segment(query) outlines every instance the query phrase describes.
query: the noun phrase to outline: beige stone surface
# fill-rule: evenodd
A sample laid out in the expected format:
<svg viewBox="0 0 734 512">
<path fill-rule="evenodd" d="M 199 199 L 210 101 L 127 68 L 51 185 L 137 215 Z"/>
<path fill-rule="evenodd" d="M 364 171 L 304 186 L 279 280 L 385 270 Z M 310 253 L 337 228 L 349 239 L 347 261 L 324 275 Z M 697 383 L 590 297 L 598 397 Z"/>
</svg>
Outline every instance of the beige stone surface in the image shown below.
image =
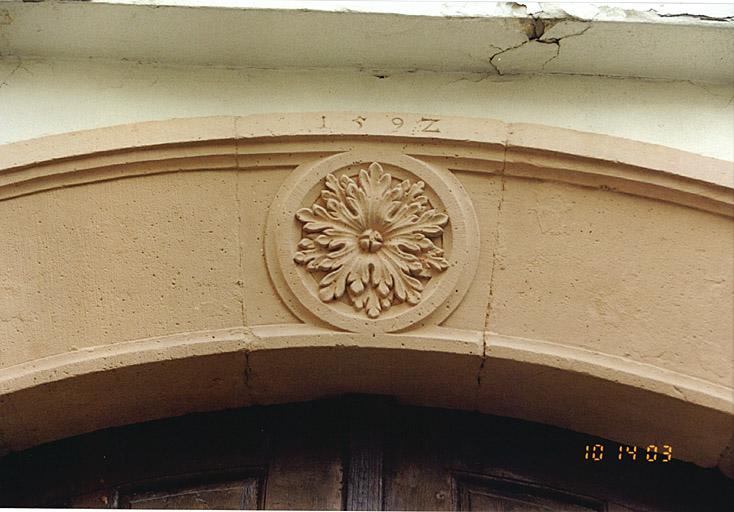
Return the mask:
<svg viewBox="0 0 734 512">
<path fill-rule="evenodd" d="M 193 355 L 178 359 L 166 357 L 146 364 L 131 364 L 105 370 L 105 358 L 100 361 L 96 371 L 30 386 L 16 392 L 0 395 L 0 450 L 4 451 L 21 449 L 49 441 L 114 426 L 181 415 L 193 412 L 214 410 L 251 405 L 244 379 L 245 355 L 242 351 L 221 354 Z"/>
<path fill-rule="evenodd" d="M 200 410 L 312 399 L 348 392 L 390 394 L 407 403 L 473 409 L 549 423 L 625 442 L 673 443 L 680 458 L 730 471 L 734 412 L 733 367 L 734 197 L 730 163 L 625 140 L 494 121 L 399 113 L 316 113 L 158 122 L 48 138 L 0 147 L 0 451 L 18 449 L 82 432 Z M 424 182 L 412 208 L 429 203 L 448 217 L 421 228 L 440 244 L 454 270 L 433 274 L 422 306 L 396 302 L 400 314 L 421 311 L 391 332 L 356 323 L 336 328 L 329 307 L 359 317 L 350 304 L 328 305 L 330 298 L 301 301 L 280 274 L 300 275 L 294 246 L 307 230 L 294 212 L 316 203 L 329 171 L 354 176 L 375 161 L 409 185 Z M 268 225 L 285 193 L 294 194 L 288 217 Z M 287 229 L 286 243 L 271 247 L 287 257 L 268 258 L 266 242 L 281 239 Z M 402 240 L 405 262 L 420 250 Z M 358 197 L 356 184 L 340 201 Z M 390 216 L 390 201 L 376 203 Z"/>
<path fill-rule="evenodd" d="M 441 324 L 444 326 L 465 329 L 484 330 L 487 320 L 487 311 L 490 298 L 490 288 L 487 283 L 491 283 L 494 270 L 493 262 L 496 249 L 496 236 L 501 213 L 500 208 L 502 193 L 502 181 L 500 177 L 495 175 L 475 172 L 455 172 L 457 177 L 467 191 L 474 205 L 477 217 L 480 221 L 479 225 L 481 241 L 479 259 L 480 263 L 471 286 L 468 290 L 463 301 L 449 317 Z"/>
<path fill-rule="evenodd" d="M 241 287 L 237 284 L 239 273 L 238 220 L 234 173 L 213 171 L 149 176 L 143 178 L 108 181 L 25 196 L 0 202 L 0 291 L 0 341 L 0 366 L 6 367 L 26 361 L 86 347 L 167 334 L 242 325 Z"/>
<path fill-rule="evenodd" d="M 656 201 L 639 201 L 631 196 L 562 184 L 507 178 L 503 196 L 496 269 L 493 282 L 495 292 L 487 328 L 493 332 L 578 346 L 659 366 L 730 387 L 734 378 L 734 325 L 732 285 L 734 277 L 734 225 L 724 217 Z"/>
<path fill-rule="evenodd" d="M 481 334 L 433 328 L 425 331 L 415 331 L 405 335 L 393 334 L 377 337 L 367 334 L 336 333 L 328 330 L 303 327 L 270 326 L 252 329 L 256 339 L 250 347 L 248 361 L 253 400 L 258 403 L 290 402 L 349 393 L 362 393 L 392 395 L 407 402 L 454 408 L 474 409 L 476 397 L 476 380 L 482 361 L 483 344 Z"/>
<path fill-rule="evenodd" d="M 243 299 L 246 310 L 246 323 L 250 325 L 299 323 L 300 321 L 286 306 L 273 287 L 267 269 L 264 246 L 267 215 L 277 188 L 293 169 L 269 168 L 265 169 L 250 169 L 238 173 L 237 180 L 238 212 L 247 221 L 239 223 L 240 277 L 242 283 Z"/>
<path fill-rule="evenodd" d="M 703 157 L 693 153 L 672 150 L 663 146 L 655 146 L 635 140 L 611 140 L 606 144 L 600 143 L 600 139 L 592 133 L 578 131 L 560 130 L 550 126 L 538 131 L 536 124 L 514 123 L 509 126 L 509 134 L 507 140 L 509 169 L 514 168 L 511 163 L 518 163 L 522 167 L 523 160 L 540 165 L 558 164 L 563 158 L 558 158 L 559 154 L 570 154 L 584 159 L 581 163 L 570 160 L 563 162 L 570 169 L 585 166 L 590 174 L 613 176 L 619 172 L 620 164 L 632 167 L 658 171 L 655 173 L 649 173 L 645 180 L 641 176 L 638 182 L 646 181 L 663 185 L 671 182 L 665 179 L 672 175 L 684 175 L 699 182 L 700 187 L 708 183 L 724 185 L 729 188 L 728 195 L 734 185 L 734 161 L 723 162 L 715 158 Z M 632 174 L 633 169 L 624 169 L 628 174 Z"/>
</svg>

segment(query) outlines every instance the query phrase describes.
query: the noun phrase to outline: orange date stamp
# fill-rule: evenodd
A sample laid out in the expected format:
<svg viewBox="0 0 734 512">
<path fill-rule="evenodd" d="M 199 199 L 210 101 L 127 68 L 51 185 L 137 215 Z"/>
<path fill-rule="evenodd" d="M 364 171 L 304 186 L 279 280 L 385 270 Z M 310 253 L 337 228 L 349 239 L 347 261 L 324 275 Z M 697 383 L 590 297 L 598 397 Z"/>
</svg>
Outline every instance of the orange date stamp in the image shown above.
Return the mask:
<svg viewBox="0 0 734 512">
<path fill-rule="evenodd" d="M 651 463 L 669 463 L 672 459 L 672 446 L 665 444 L 661 445 L 655 444 L 650 444 L 646 446 L 624 445 L 613 445 L 611 446 L 599 443 L 585 445 L 584 460 L 594 463 L 605 461 L 614 461 L 618 462 L 629 461 L 637 461 Z"/>
</svg>

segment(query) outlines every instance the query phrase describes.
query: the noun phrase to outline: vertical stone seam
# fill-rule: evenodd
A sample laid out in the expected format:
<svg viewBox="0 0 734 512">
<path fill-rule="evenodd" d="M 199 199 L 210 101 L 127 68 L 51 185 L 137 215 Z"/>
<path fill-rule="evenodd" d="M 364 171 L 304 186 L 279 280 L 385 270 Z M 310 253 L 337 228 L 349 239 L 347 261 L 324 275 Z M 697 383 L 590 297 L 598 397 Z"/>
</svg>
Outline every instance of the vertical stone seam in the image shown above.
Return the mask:
<svg viewBox="0 0 734 512">
<path fill-rule="evenodd" d="M 483 344 L 482 349 L 482 357 L 477 376 L 477 384 L 475 404 L 478 408 L 479 394 L 481 387 L 482 376 L 487 360 L 487 348 L 489 335 L 490 317 L 492 311 L 494 294 L 494 285 L 495 273 L 498 256 L 502 218 L 502 210 L 505 197 L 506 181 L 505 172 L 507 160 L 507 148 L 509 143 L 510 131 L 509 125 L 507 128 L 507 133 L 503 142 L 502 161 L 502 166 L 498 174 L 500 178 L 500 195 L 497 206 L 497 218 L 494 230 L 494 244 L 492 252 L 492 261 L 490 271 L 490 275 L 487 306 L 485 317 L 485 322 L 482 337 Z"/>
<path fill-rule="evenodd" d="M 238 279 L 237 284 L 240 290 L 241 319 L 243 328 L 247 326 L 247 319 L 245 307 L 245 296 L 244 298 L 245 283 L 243 242 L 242 237 L 242 208 L 240 192 L 239 175 L 240 163 L 239 156 L 239 147 L 240 141 L 237 135 L 237 124 L 238 118 L 233 118 L 233 128 L 235 159 L 235 168 L 234 172 L 236 205 L 237 209 L 237 235 L 238 257 Z"/>
<path fill-rule="evenodd" d="M 242 206 L 241 202 L 239 177 L 240 167 L 239 151 L 240 139 L 238 136 L 238 125 L 239 117 L 234 117 L 232 126 L 234 142 L 235 169 L 233 174 L 235 182 L 235 195 L 237 212 L 237 238 L 238 260 L 238 278 L 237 283 L 239 290 L 239 295 L 242 327 L 248 329 L 244 292 L 245 288 L 244 256 L 242 234 Z M 247 346 L 249 340 L 247 336 L 242 339 L 245 362 L 243 373 L 243 383 L 247 395 L 248 404 L 255 404 L 252 386 L 252 369 L 250 359 L 250 350 Z"/>
</svg>

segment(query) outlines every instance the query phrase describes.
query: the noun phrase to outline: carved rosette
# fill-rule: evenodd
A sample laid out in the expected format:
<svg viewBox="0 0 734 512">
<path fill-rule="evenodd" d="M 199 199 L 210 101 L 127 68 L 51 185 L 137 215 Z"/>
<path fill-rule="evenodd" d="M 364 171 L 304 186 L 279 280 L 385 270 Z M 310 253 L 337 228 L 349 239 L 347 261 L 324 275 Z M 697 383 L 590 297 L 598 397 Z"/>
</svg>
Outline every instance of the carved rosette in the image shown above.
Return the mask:
<svg viewBox="0 0 734 512">
<path fill-rule="evenodd" d="M 271 206 L 266 234 L 266 256 L 270 275 L 283 300 L 296 315 L 306 323 L 325 324 L 355 332 L 394 332 L 411 326 L 437 324 L 457 306 L 472 281 L 478 261 L 479 238 L 477 222 L 470 199 L 457 179 L 446 169 L 436 168 L 407 155 L 377 150 L 341 153 L 301 165 L 286 179 Z"/>
<path fill-rule="evenodd" d="M 449 221 L 448 215 L 433 208 L 424 193 L 425 185 L 424 181 L 397 180 L 383 170 L 379 163 L 373 162 L 368 170 L 362 169 L 356 177 L 327 175 L 318 201 L 310 207 L 299 209 L 295 216 L 303 225 L 303 236 L 293 260 L 315 275 L 322 275 L 318 279 L 320 299 L 327 302 L 343 299 L 370 318 L 376 318 L 394 304 L 416 305 L 420 302 L 425 285 L 435 274 L 445 271 L 449 266 L 442 247 L 443 229 Z"/>
</svg>

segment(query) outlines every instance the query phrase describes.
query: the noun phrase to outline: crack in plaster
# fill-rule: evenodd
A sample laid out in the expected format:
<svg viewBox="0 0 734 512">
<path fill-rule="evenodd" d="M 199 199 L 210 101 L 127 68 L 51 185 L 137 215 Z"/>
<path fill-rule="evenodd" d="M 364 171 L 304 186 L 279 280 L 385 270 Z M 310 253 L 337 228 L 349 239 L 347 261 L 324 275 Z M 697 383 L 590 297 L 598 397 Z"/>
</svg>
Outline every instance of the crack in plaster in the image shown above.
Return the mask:
<svg viewBox="0 0 734 512">
<path fill-rule="evenodd" d="M 544 71 L 547 64 L 557 58 L 560 54 L 560 42 L 567 38 L 580 36 L 586 33 L 592 26 L 591 21 L 579 32 L 557 37 L 543 38 L 544 33 L 553 26 L 563 21 L 578 21 L 576 17 L 571 17 L 549 21 L 544 21 L 535 15 L 531 15 L 524 23 L 524 28 L 528 39 L 518 45 L 503 49 L 493 46 L 499 51 L 490 56 L 489 63 L 494 69 L 498 76 L 502 76 L 506 75 L 499 69 L 499 64 L 495 64 L 494 60 L 501 57 L 505 53 L 518 49 L 534 41 L 540 44 L 551 44 L 556 46 L 556 51 L 555 55 L 546 60 L 541 66 L 541 70 Z"/>
<path fill-rule="evenodd" d="M 558 41 L 554 41 L 549 43 L 550 44 L 554 44 L 556 48 L 555 49 L 555 55 L 552 56 L 544 62 L 541 66 L 541 70 L 545 70 L 546 65 L 557 58 L 560 54 L 560 42 Z"/>
<path fill-rule="evenodd" d="M 33 74 L 24 64 L 46 65 L 53 75 L 56 76 L 56 64 L 85 62 L 102 65 L 131 65 L 137 68 L 153 67 L 168 70 L 179 70 L 195 69 L 238 72 L 243 80 L 253 81 L 252 72 L 270 72 L 287 74 L 297 72 L 323 72 L 325 68 L 313 67 L 295 67 L 291 68 L 252 66 L 247 67 L 211 64 L 177 64 L 157 61 L 141 62 L 132 62 L 126 59 L 96 58 L 83 59 L 63 58 L 51 60 L 38 57 L 23 57 L 21 69 Z M 333 72 L 355 72 L 379 79 L 383 77 L 387 79 L 400 77 L 404 75 L 464 75 L 445 84 L 448 85 L 462 81 L 478 83 L 493 77 L 510 77 L 514 79 L 533 79 L 530 73 L 516 73 L 506 74 L 499 71 L 493 62 L 488 62 L 492 67 L 493 71 L 445 71 L 420 67 L 402 68 L 387 68 L 378 71 L 374 69 L 342 67 L 330 68 Z M 674 84 L 687 83 L 699 86 L 711 82 L 690 80 L 679 78 L 618 75 L 602 73 L 588 73 L 576 71 L 544 71 L 544 76 L 584 77 L 632 80 L 653 83 L 669 83 Z M 490 56 L 490 60 L 499 54 L 521 47 L 530 41 L 526 41 L 519 45 L 504 49 L 491 45 L 497 52 Z M 580 35 L 580 33 L 564 36 L 558 39 Z M 729 99 L 727 106 L 734 101 L 734 97 Z M 709 95 L 721 97 L 710 92 L 706 91 Z M 0 56 L 2 58 L 12 56 Z"/>
<path fill-rule="evenodd" d="M 545 70 L 546 65 L 555 59 L 560 56 L 561 41 L 568 38 L 580 36 L 586 33 L 590 29 L 592 25 L 588 23 L 580 32 L 566 35 L 561 37 L 544 39 L 540 38 L 538 40 L 539 43 L 548 44 L 554 44 L 556 47 L 556 51 L 555 55 L 550 58 L 543 63 L 540 70 Z"/>
<path fill-rule="evenodd" d="M 658 16 L 662 18 L 689 18 L 696 19 L 701 21 L 705 21 L 726 22 L 734 21 L 734 16 L 719 17 L 706 15 L 702 14 L 682 13 L 659 13 L 654 9 L 650 9 L 646 12 L 651 12 Z"/>
<path fill-rule="evenodd" d="M 519 48 L 528 43 L 531 40 L 527 40 L 519 45 L 514 46 L 500 51 L 490 56 L 489 60 L 489 64 L 493 67 L 497 75 L 504 76 L 504 75 L 500 70 L 498 66 L 494 63 L 494 59 L 509 51 Z"/>
<path fill-rule="evenodd" d="M 489 56 L 489 64 L 496 75 L 528 73 L 532 70 L 525 70 L 518 73 L 506 73 L 498 61 L 503 54 L 521 47 L 531 41 L 557 45 L 555 54 L 542 63 L 536 71 L 545 73 L 545 67 L 560 56 L 560 41 L 568 37 L 573 37 L 585 33 L 593 22 L 638 22 L 665 24 L 693 24 L 698 25 L 729 24 L 734 20 L 734 16 L 717 16 L 713 14 L 697 14 L 689 12 L 662 12 L 653 8 L 644 11 L 632 8 L 626 9 L 611 5 L 591 5 L 581 9 L 569 6 L 541 3 L 500 2 L 494 9 L 481 10 L 473 14 L 462 13 L 460 10 L 450 9 L 448 13 L 441 12 L 440 17 L 445 18 L 487 19 L 495 17 L 505 17 L 519 22 L 518 29 L 526 34 L 528 39 L 520 44 L 502 49 L 490 44 L 496 51 Z M 589 25 L 578 33 L 555 38 L 542 39 L 542 33 L 561 22 L 585 23 Z M 137 60 L 140 65 L 166 65 L 171 63 L 161 62 L 153 58 Z M 13 20 L 7 10 L 0 10 L 0 24 L 10 24 Z M 606 77 L 610 75 L 575 72 L 548 73 L 553 74 Z M 242 66 L 198 64 L 205 68 L 242 69 Z M 409 33 L 414 28 L 395 31 L 380 32 L 385 37 Z M 272 68 L 260 66 L 254 66 L 247 69 L 266 70 L 282 70 L 280 66 Z M 478 58 L 466 52 L 470 58 L 487 65 L 486 56 Z M 429 17 L 438 15 L 417 12 L 412 14 Z M 156 4 L 150 7 L 156 8 L 176 6 Z M 373 12 L 368 9 L 364 11 L 357 10 L 353 12 Z M 310 69 L 296 66 L 292 69 Z M 0 42 L 4 39 L 0 30 Z M 44 2 L 46 0 L 24 0 Z M 397 10 L 394 14 L 401 15 Z M 80 2 L 88 0 L 74 0 Z"/>
<path fill-rule="evenodd" d="M 503 206 L 505 198 L 506 182 L 505 172 L 507 160 L 507 148 L 509 143 L 510 133 L 508 132 L 503 143 L 502 166 L 497 174 L 500 179 L 500 195 L 497 205 L 497 218 L 494 231 L 494 243 L 490 273 L 487 307 L 485 315 L 485 323 L 482 338 L 482 357 L 476 380 L 477 381 L 476 398 L 475 403 L 478 403 L 479 394 L 481 389 L 482 376 L 485 365 L 488 358 L 487 353 L 491 311 L 493 306 L 495 273 L 498 257 Z"/>
<path fill-rule="evenodd" d="M 16 66 L 10 71 L 8 75 L 3 78 L 0 82 L 0 88 L 1 88 L 8 85 L 8 82 L 22 66 L 22 60 L 18 57 Z"/>
<path fill-rule="evenodd" d="M 516 3 L 518 16 L 531 16 L 551 19 L 560 17 L 582 21 L 598 19 L 607 22 L 636 22 L 659 23 L 665 18 L 680 18 L 682 22 L 694 20 L 706 22 L 729 22 L 734 21 L 734 16 L 718 16 L 709 14 L 685 12 L 664 12 L 659 8 L 651 8 L 644 10 L 631 7 L 626 8 L 613 4 L 586 4 L 582 3 L 574 5 L 535 3 Z"/>
<path fill-rule="evenodd" d="M 702 90 L 708 95 L 713 98 L 722 99 L 727 99 L 727 103 L 724 105 L 724 109 L 730 105 L 734 102 L 734 96 L 728 97 L 730 96 L 725 96 L 715 93 L 711 91 L 704 85 L 705 83 L 696 82 L 691 80 L 684 80 L 683 83 L 686 83 Z"/>
</svg>

